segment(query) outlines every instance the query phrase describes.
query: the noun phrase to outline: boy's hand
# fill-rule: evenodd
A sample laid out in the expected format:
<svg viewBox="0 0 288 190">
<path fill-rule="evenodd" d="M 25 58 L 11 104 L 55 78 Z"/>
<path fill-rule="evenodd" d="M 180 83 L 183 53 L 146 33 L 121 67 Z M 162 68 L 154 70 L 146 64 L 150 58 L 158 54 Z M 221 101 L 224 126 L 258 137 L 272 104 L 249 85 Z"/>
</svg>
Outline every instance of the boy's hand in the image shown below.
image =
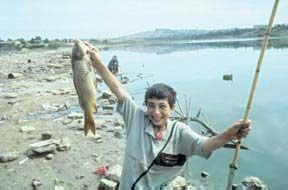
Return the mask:
<svg viewBox="0 0 288 190">
<path fill-rule="evenodd" d="M 249 133 L 250 129 L 251 131 L 250 124 L 251 126 L 251 122 L 250 120 L 242 121 L 244 120 L 240 120 L 233 123 L 231 127 L 225 131 L 225 133 L 228 139 L 232 140 L 236 140 L 236 139 L 240 140 L 242 138 L 246 138 Z"/>
<path fill-rule="evenodd" d="M 97 64 L 97 63 L 101 62 L 101 60 L 99 50 L 87 42 L 84 42 L 85 44 L 89 49 L 90 58 L 92 62 Z"/>
</svg>

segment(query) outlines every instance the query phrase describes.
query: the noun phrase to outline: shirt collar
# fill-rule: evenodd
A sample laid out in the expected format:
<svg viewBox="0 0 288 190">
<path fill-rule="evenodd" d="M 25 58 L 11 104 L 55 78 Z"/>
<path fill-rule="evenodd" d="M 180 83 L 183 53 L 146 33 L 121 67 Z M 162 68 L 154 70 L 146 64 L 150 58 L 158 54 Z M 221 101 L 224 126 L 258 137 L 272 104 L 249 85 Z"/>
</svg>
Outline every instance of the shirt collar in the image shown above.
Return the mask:
<svg viewBox="0 0 288 190">
<path fill-rule="evenodd" d="M 163 138 L 162 140 L 166 141 L 168 138 L 170 134 L 172 128 L 173 122 L 173 120 L 172 122 L 169 118 L 167 121 L 167 127 L 163 132 Z M 145 132 L 150 135 L 151 135 L 154 140 L 155 138 L 155 136 L 152 122 L 149 119 L 148 125 L 146 125 Z"/>
</svg>

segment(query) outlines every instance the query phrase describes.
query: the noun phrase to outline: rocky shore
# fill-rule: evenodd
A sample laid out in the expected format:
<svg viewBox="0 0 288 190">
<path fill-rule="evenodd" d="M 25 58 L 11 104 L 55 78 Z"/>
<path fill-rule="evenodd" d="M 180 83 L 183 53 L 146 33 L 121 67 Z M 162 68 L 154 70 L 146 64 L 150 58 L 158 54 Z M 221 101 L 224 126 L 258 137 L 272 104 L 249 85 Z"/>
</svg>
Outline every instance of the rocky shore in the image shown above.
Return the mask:
<svg viewBox="0 0 288 190">
<path fill-rule="evenodd" d="M 61 189 L 96 189 L 102 176 L 98 169 L 105 164 L 108 173 L 116 168 L 117 173 L 122 162 L 125 145 L 125 135 L 123 131 L 123 122 L 119 115 L 115 113 L 116 99 L 108 92 L 105 84 L 100 82 L 98 92 L 98 113 L 94 114 L 97 130 L 97 135 L 84 136 L 83 127 L 83 113 L 78 103 L 78 99 L 73 85 L 70 55 L 71 47 L 54 50 L 26 50 L 19 52 L 1 54 L 0 59 L 0 143 L 0 190 Z"/>
</svg>

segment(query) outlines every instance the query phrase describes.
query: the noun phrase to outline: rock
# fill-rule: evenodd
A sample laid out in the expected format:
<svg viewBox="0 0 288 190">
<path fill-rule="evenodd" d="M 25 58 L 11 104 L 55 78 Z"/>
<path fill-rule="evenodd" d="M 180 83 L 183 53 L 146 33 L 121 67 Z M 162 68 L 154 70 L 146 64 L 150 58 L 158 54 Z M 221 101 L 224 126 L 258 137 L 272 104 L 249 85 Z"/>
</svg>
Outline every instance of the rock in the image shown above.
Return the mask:
<svg viewBox="0 0 288 190">
<path fill-rule="evenodd" d="M 94 160 L 96 161 L 94 162 L 101 163 L 103 162 L 103 156 L 98 156 L 97 158 L 96 156 Z"/>
<path fill-rule="evenodd" d="M 98 143 L 102 143 L 104 141 L 102 139 L 98 139 L 94 142 Z"/>
<path fill-rule="evenodd" d="M 57 148 L 58 151 L 67 151 L 71 148 L 71 144 L 69 138 L 64 138 L 62 139 L 61 139 L 59 144 Z"/>
<path fill-rule="evenodd" d="M 1 116 L 0 118 L 0 122 L 1 121 L 7 120 L 7 116 Z"/>
<path fill-rule="evenodd" d="M 70 113 L 67 117 L 69 119 L 74 119 L 72 120 L 77 119 L 82 119 L 83 118 L 83 114 L 74 112 Z"/>
<path fill-rule="evenodd" d="M 114 126 L 120 126 L 122 128 L 123 125 L 124 127 L 124 121 L 122 119 L 121 121 L 117 120 L 114 122 Z"/>
<path fill-rule="evenodd" d="M 119 131 L 115 131 L 117 132 L 114 132 L 114 137 L 121 139 L 124 137 L 123 133 Z"/>
<path fill-rule="evenodd" d="M 119 182 L 120 182 L 120 178 L 122 170 L 122 166 L 118 164 L 112 166 L 108 169 L 110 170 L 107 170 L 107 178 L 114 181 Z"/>
<path fill-rule="evenodd" d="M 30 151 L 27 152 L 28 156 L 33 156 L 35 154 L 41 154 L 54 152 L 57 147 L 58 144 L 59 146 L 60 141 L 58 140 L 52 139 L 48 139 L 50 140 L 47 140 L 31 144 L 30 145 L 32 152 Z"/>
<path fill-rule="evenodd" d="M 21 102 L 21 100 L 16 100 L 18 101 L 12 101 L 6 102 L 10 105 L 14 105 L 18 103 L 19 102 Z"/>
<path fill-rule="evenodd" d="M 246 187 L 257 186 L 255 187 L 265 186 L 264 182 L 257 177 L 251 176 L 247 177 L 245 177 L 242 181 L 242 185 Z"/>
<path fill-rule="evenodd" d="M 51 94 L 56 95 L 66 95 L 70 93 L 69 91 L 53 90 L 55 91 L 50 91 Z M 70 105 L 69 104 L 69 106 L 70 106 Z"/>
<path fill-rule="evenodd" d="M 42 108 L 47 111 L 56 111 L 59 109 L 55 106 L 51 106 L 50 103 L 44 103 L 43 105 L 42 103 Z"/>
<path fill-rule="evenodd" d="M 96 76 L 96 81 L 100 83 L 104 82 L 103 81 L 103 80 L 100 76 Z"/>
<path fill-rule="evenodd" d="M 78 180 L 82 179 L 86 176 L 82 175 L 77 175 L 75 178 Z"/>
<path fill-rule="evenodd" d="M 89 132 L 86 137 L 89 138 L 91 138 L 95 140 L 98 140 L 102 138 L 102 136 L 97 133 L 94 135 L 93 133 Z M 85 136 L 84 133 L 83 135 Z"/>
<path fill-rule="evenodd" d="M 119 185 L 115 182 L 104 178 L 105 179 L 101 179 L 98 187 L 98 190 L 115 190 L 117 189 L 117 185 Z"/>
<path fill-rule="evenodd" d="M 201 177 L 206 178 L 210 177 L 209 176 L 209 175 L 206 171 L 202 171 L 201 173 Z"/>
<path fill-rule="evenodd" d="M 106 124 L 106 120 L 104 119 L 96 119 L 95 122 L 96 127 L 98 128 L 102 128 L 104 124 L 105 125 Z"/>
<path fill-rule="evenodd" d="M 44 78 L 44 80 L 48 81 L 46 82 L 51 82 L 55 81 L 59 79 L 59 77 L 49 76 L 51 77 Z"/>
<path fill-rule="evenodd" d="M 54 190 L 64 190 L 64 187 L 61 185 L 55 185 Z"/>
<path fill-rule="evenodd" d="M 105 128 L 107 128 L 106 132 L 114 132 L 114 131 L 113 127 L 105 126 Z"/>
<path fill-rule="evenodd" d="M 120 126 L 116 126 L 118 127 L 113 127 L 113 131 L 116 132 L 117 131 L 121 131 L 119 132 L 123 131 L 123 128 Z"/>
<path fill-rule="evenodd" d="M 108 99 L 100 99 L 99 101 L 98 99 L 98 104 L 102 106 L 109 105 L 110 105 L 110 103 Z"/>
<path fill-rule="evenodd" d="M 71 107 L 71 105 L 69 101 L 66 101 L 63 106 L 64 107 L 67 109 Z"/>
<path fill-rule="evenodd" d="M 107 91 L 103 91 L 102 96 L 103 99 L 108 99 L 113 95 L 111 91 L 105 90 Z"/>
<path fill-rule="evenodd" d="M 113 115 L 113 111 L 109 110 L 106 110 L 102 112 L 102 115 Z"/>
<path fill-rule="evenodd" d="M 16 93 L 9 93 L 11 94 L 6 94 L 4 97 L 4 98 L 9 99 L 17 98 L 18 94 Z"/>
<path fill-rule="evenodd" d="M 109 99 L 108 99 L 110 104 L 115 104 L 117 101 L 117 97 L 113 95 L 114 96 L 109 97 Z"/>
<path fill-rule="evenodd" d="M 203 190 L 203 185 L 202 187 L 200 186 L 199 188 L 199 185 L 192 183 L 188 181 L 186 184 L 186 190 L 199 190 L 197 189 L 202 188 Z"/>
<path fill-rule="evenodd" d="M 52 138 L 52 134 L 50 132 L 46 132 L 41 134 L 42 140 L 48 140 Z"/>
<path fill-rule="evenodd" d="M 50 154 L 52 153 L 48 154 L 47 154 L 45 158 L 48 160 L 50 160 L 54 158 L 54 154 Z"/>
<path fill-rule="evenodd" d="M 4 163 L 7 162 L 13 161 L 17 159 L 18 159 L 19 155 L 18 156 L 18 152 L 7 152 L 9 153 L 4 153 L 0 154 L 0 162 Z"/>
<path fill-rule="evenodd" d="M 56 178 L 54 182 L 56 186 L 62 186 L 66 183 L 62 180 L 60 180 Z"/>
<path fill-rule="evenodd" d="M 42 185 L 41 181 L 38 179 L 33 179 L 31 185 L 32 183 L 32 185 L 34 188 L 35 190 L 38 186 Z"/>
<path fill-rule="evenodd" d="M 61 142 L 59 140 L 53 139 L 48 139 L 50 140 L 41 141 L 36 143 L 30 144 L 30 147 L 33 148 L 41 147 L 53 144 L 57 145 Z"/>
<path fill-rule="evenodd" d="M 177 176 L 171 183 L 173 190 L 175 188 L 179 188 L 180 189 L 186 185 L 186 181 L 185 178 L 181 177 L 182 176 Z"/>
<path fill-rule="evenodd" d="M 25 133 L 31 133 L 35 131 L 36 131 L 35 127 L 31 126 L 23 126 L 20 128 L 20 132 Z"/>
<path fill-rule="evenodd" d="M 71 57 L 71 53 L 63 53 L 62 58 L 63 59 L 70 59 Z"/>
<path fill-rule="evenodd" d="M 91 155 L 95 158 L 99 158 L 100 155 L 96 153 L 94 153 Z"/>
<path fill-rule="evenodd" d="M 114 110 L 114 106 L 112 105 L 103 105 L 102 108 L 104 110 Z"/>
<path fill-rule="evenodd" d="M 233 79 L 233 75 L 231 74 L 227 74 L 223 75 L 223 80 L 230 81 L 234 80 Z"/>
<path fill-rule="evenodd" d="M 80 119 L 76 119 L 78 120 L 71 120 L 73 121 L 69 123 L 67 127 L 72 128 L 78 130 L 84 130 L 84 124 L 81 124 L 84 122 Z"/>
<path fill-rule="evenodd" d="M 48 64 L 47 67 L 50 68 L 59 68 L 57 69 L 62 68 L 65 66 L 61 64 L 50 63 L 52 64 Z"/>
<path fill-rule="evenodd" d="M 17 163 L 19 164 L 20 165 L 21 165 L 25 163 L 25 162 L 29 160 L 29 157 L 27 157 Z"/>
<path fill-rule="evenodd" d="M 24 75 L 21 73 L 9 73 L 8 75 L 8 79 L 13 79 L 22 77 Z"/>
<path fill-rule="evenodd" d="M 31 148 L 32 151 L 37 154 L 42 154 L 54 152 L 57 147 L 55 144 L 52 144 L 48 145 L 39 147 L 35 147 Z M 34 156 L 32 155 L 34 154 L 30 155 L 30 156 Z"/>
<path fill-rule="evenodd" d="M 63 125 L 65 125 L 70 124 L 73 120 L 74 119 L 70 119 L 66 118 L 68 119 L 64 119 L 61 121 Z"/>
</svg>

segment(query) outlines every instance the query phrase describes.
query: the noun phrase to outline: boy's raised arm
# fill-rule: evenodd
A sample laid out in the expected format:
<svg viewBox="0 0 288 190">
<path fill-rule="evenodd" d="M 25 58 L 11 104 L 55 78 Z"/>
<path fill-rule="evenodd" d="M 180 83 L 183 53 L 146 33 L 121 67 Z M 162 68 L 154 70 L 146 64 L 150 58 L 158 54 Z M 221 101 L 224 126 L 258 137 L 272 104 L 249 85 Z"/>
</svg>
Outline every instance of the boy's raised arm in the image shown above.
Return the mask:
<svg viewBox="0 0 288 190">
<path fill-rule="evenodd" d="M 232 124 L 232 126 L 222 133 L 218 135 L 212 137 L 205 142 L 203 146 L 203 151 L 206 152 L 212 152 L 217 149 L 224 146 L 227 143 L 232 140 L 234 140 L 244 138 L 247 136 L 251 128 L 250 127 L 251 122 L 250 120 L 244 121 L 240 120 Z"/>
<path fill-rule="evenodd" d="M 99 74 L 106 84 L 115 95 L 117 98 L 120 105 L 124 104 L 123 103 L 126 91 L 125 89 L 119 81 L 109 70 L 101 60 L 100 55 L 98 49 L 87 43 L 85 43 L 89 48 L 90 49 L 89 54 L 90 52 L 90 58 L 92 62 L 92 64 L 96 69 L 98 73 Z"/>
</svg>

